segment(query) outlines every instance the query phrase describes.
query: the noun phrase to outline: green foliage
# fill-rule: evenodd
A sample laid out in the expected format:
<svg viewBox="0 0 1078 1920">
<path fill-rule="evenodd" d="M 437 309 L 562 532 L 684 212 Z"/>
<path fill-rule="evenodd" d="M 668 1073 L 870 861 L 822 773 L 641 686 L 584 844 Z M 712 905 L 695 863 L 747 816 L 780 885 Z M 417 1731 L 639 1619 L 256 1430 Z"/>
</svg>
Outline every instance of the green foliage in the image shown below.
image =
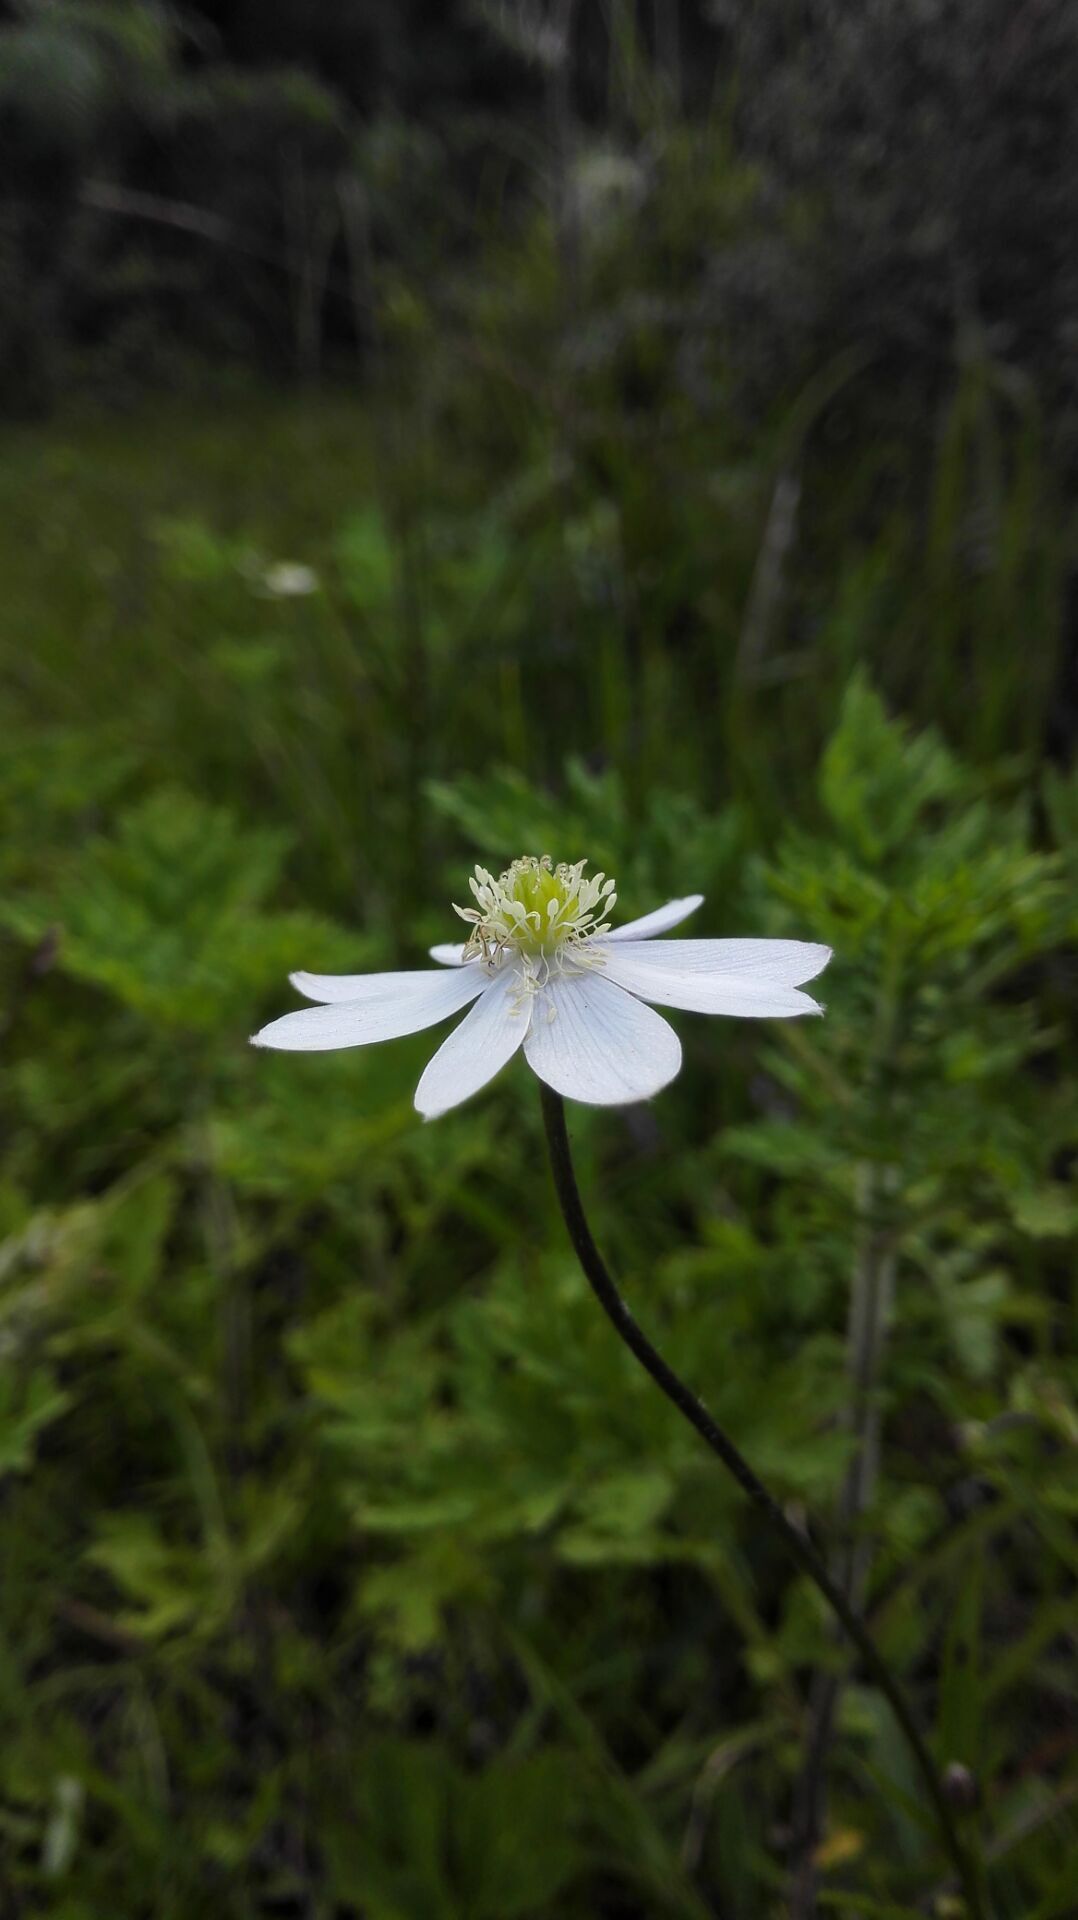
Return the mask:
<svg viewBox="0 0 1078 1920">
<path fill-rule="evenodd" d="M 1072 782 L 1049 781 L 1046 814 L 1017 762 L 986 774 L 889 714 L 863 671 L 850 680 L 810 781 L 802 742 L 778 833 L 747 793 L 705 806 L 686 780 L 642 785 L 631 762 L 587 760 L 588 726 L 559 719 L 565 764 L 552 779 L 554 717 L 474 699 L 483 601 L 525 686 L 531 614 L 508 565 L 543 487 L 482 516 L 437 499 L 422 526 L 439 617 L 425 657 L 447 701 L 411 760 L 397 536 L 387 509 L 351 513 L 301 547 L 317 590 L 290 602 L 267 593 L 279 501 L 213 527 L 182 499 L 150 500 L 138 593 L 171 644 L 129 727 L 116 694 L 144 642 L 125 617 L 132 576 L 122 531 L 99 523 L 109 562 L 70 605 L 73 632 L 108 632 L 113 680 L 45 723 L 36 681 L 18 692 L 31 729 L 2 758 L 5 1181 L 0 1189 L 0 1553 L 3 1557 L 0 1805 L 6 1878 L 30 1912 L 245 1916 L 312 1910 L 408 1917 L 756 1914 L 781 1870 L 783 1821 L 806 1725 L 806 1675 L 839 1659 L 826 1618 L 713 1465 L 612 1340 L 568 1254 L 541 1167 L 539 1120 L 522 1066 L 450 1121 L 418 1128 L 409 1097 L 427 1042 L 319 1058 L 252 1055 L 244 1039 L 296 963 L 341 970 L 413 961 L 440 935 L 470 859 L 545 847 L 613 870 L 626 914 L 680 891 L 707 891 L 700 930 L 807 933 L 835 944 L 824 1022 L 759 1031 L 752 1023 L 686 1022 L 686 1071 L 652 1114 L 573 1116 L 596 1227 L 643 1317 L 787 1503 L 827 1524 L 851 1454 L 844 1332 L 850 1291 L 890 1276 L 880 1478 L 860 1526 L 872 1553 L 868 1610 L 945 1758 L 976 1769 L 1004 1912 L 1066 1902 L 1066 1758 L 1038 1753 L 1038 1727 L 1063 1691 L 1073 1604 L 1076 1386 L 1067 1347 L 1076 1137 L 1065 970 L 1074 930 Z M 848 1690 L 836 1740 L 823 1880 L 833 1910 L 908 1912 L 943 1870 L 894 1732 L 871 1691 Z M 33 553 L 15 564 L 14 619 L 35 620 Z M 38 672 L 54 690 L 67 643 L 39 628 Z M 472 719 L 467 753 L 447 737 L 464 682 Z M 680 727 L 690 757 L 712 736 L 686 705 Z"/>
<path fill-rule="evenodd" d="M 1014 233 L 1012 122 L 980 93 L 939 145 L 949 75 L 998 58 L 998 31 L 958 47 L 947 8 L 920 9 L 937 64 L 905 116 L 911 26 L 876 5 L 855 23 L 810 5 L 803 47 L 782 39 L 780 9 L 711 10 L 730 74 L 774 73 L 730 112 L 680 111 L 711 29 L 645 51 L 624 5 L 559 55 L 539 9 L 478 8 L 430 27 L 455 105 L 473 100 L 459 48 L 513 50 L 516 124 L 434 110 L 395 10 L 278 8 L 257 70 L 206 52 L 191 14 L 125 4 L 22 6 L 1 30 L 0 121 L 27 163 L 0 215 L 0 324 L 19 401 L 57 381 L 58 295 L 78 286 L 104 384 L 173 337 L 317 371 L 329 343 L 366 357 L 368 386 L 288 404 L 257 393 L 12 436 L 0 483 L 5 719 L 0 761 L 0 1910 L 75 1920 L 299 1920 L 700 1920 L 784 1911 L 815 1678 L 846 1667 L 820 1603 L 599 1320 L 552 1207 L 533 1086 L 521 1061 L 451 1119 L 420 1127 L 410 1100 L 431 1036 L 324 1057 L 252 1054 L 246 1034 L 288 1003 L 287 972 L 413 966 L 454 931 L 470 865 L 545 850 L 616 874 L 621 915 L 700 890 L 700 933 L 800 935 L 834 944 L 817 1023 L 684 1020 L 685 1070 L 652 1108 L 571 1116 L 588 1210 L 639 1314 L 800 1522 L 863 1572 L 864 1607 L 940 1757 L 977 1775 L 969 1844 L 990 1856 L 996 1919 L 1059 1920 L 1076 1905 L 1072 1689 L 1078 1388 L 1073 1351 L 1078 780 L 1037 760 L 1074 732 L 1060 668 L 1075 530 L 1060 507 L 1067 440 L 1018 289 L 954 278 L 956 232 L 983 246 L 978 222 L 917 234 L 940 154 L 993 233 Z M 906 1916 L 947 1903 L 946 1866 L 885 1704 L 858 1676 L 843 1688 L 829 1757 L 820 1910 Z M 146 230 L 80 198 L 87 176 L 121 191 L 149 143 L 177 226 Z M 860 137 L 837 172 L 834 145 L 891 43 L 883 117 L 907 161 L 880 179 Z M 1047 11 L 1012 51 L 1022 100 L 1047 46 L 1062 99 L 1073 55 Z M 878 1472 L 851 1523 L 845 1501 L 858 1430 L 878 1441 Z M 869 1318 L 884 1329 L 879 1383 L 863 1394 L 850 1369 Z M 1027 155 L 1065 208 L 1070 178 L 1052 137 Z M 602 128 L 567 114 L 567 106 L 609 100 Z"/>
<path fill-rule="evenodd" d="M 280 979 L 298 948 L 336 946 L 343 967 L 348 942 L 310 914 L 269 914 L 259 909 L 280 875 L 288 843 L 279 831 L 240 831 L 231 816 L 180 791 L 161 790 L 119 815 L 112 836 L 84 844 L 76 856 L 61 859 L 52 885 L 35 894 L 26 890 L 3 911 L 7 928 L 32 945 L 44 939 L 52 927 L 60 928 L 65 974 L 108 992 L 118 1003 L 151 1020 L 226 1033 L 251 1005 L 253 998 Z"/>
</svg>

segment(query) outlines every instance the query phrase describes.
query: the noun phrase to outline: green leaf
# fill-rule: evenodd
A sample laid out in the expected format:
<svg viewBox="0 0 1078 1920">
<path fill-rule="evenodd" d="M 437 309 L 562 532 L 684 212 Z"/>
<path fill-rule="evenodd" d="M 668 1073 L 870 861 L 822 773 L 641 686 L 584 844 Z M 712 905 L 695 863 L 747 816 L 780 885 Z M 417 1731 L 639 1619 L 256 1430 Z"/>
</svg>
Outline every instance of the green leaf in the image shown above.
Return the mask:
<svg viewBox="0 0 1078 1920">
<path fill-rule="evenodd" d="M 21 1377 L 9 1367 L 0 1370 L 0 1473 L 29 1473 L 33 1467 L 39 1437 L 66 1412 L 71 1404 L 72 1395 L 60 1386 L 53 1372 L 41 1365 Z"/>
<path fill-rule="evenodd" d="M 843 699 L 838 726 L 824 754 L 820 776 L 821 797 L 836 826 L 859 858 L 875 868 L 907 846 L 914 828 L 931 807 L 960 798 L 968 782 L 937 736 L 929 729 L 915 736 L 901 723 L 888 718 L 882 702 L 862 673 L 854 675 Z"/>
<path fill-rule="evenodd" d="M 214 1032 L 231 1029 L 238 1041 L 267 989 L 282 986 L 298 955 L 310 956 L 310 965 L 329 968 L 357 950 L 340 932 L 309 914 L 271 914 L 261 906 L 279 878 L 290 840 L 280 830 L 241 828 L 229 813 L 177 790 L 158 792 L 120 816 L 114 836 L 96 838 L 74 858 L 60 860 L 50 887 L 0 904 L 0 922 L 25 941 L 38 942 L 51 927 L 59 929 L 59 964 L 66 974 L 107 991 L 144 1018 Z"/>
</svg>

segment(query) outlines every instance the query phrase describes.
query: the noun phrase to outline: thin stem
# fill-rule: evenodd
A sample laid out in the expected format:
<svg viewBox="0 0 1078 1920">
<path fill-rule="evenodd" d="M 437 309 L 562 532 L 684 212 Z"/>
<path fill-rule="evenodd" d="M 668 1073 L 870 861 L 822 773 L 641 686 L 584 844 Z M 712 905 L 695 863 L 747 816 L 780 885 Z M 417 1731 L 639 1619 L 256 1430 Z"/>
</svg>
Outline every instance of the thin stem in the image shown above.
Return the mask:
<svg viewBox="0 0 1078 1920">
<path fill-rule="evenodd" d="M 854 1435 L 854 1451 L 838 1503 L 839 1547 L 833 1574 L 855 1612 L 862 1614 L 871 1562 L 871 1544 L 859 1530 L 874 1497 L 879 1462 L 880 1426 L 878 1387 L 893 1289 L 896 1254 L 892 1236 L 881 1232 L 877 1213 L 881 1190 L 893 1186 L 893 1170 L 880 1171 L 866 1163 L 858 1176 L 859 1209 L 862 1227 L 851 1287 L 847 1364 L 850 1387 L 849 1423 Z M 812 1686 L 805 1760 L 794 1799 L 793 1827 L 796 1855 L 789 1920 L 812 1920 L 817 1911 L 819 1879 L 816 1860 L 827 1811 L 827 1759 L 843 1684 L 841 1673 L 820 1673 Z"/>
<path fill-rule="evenodd" d="M 713 1416 L 658 1352 L 639 1326 L 612 1280 L 588 1226 L 575 1176 L 561 1096 L 540 1083 L 545 1128 L 555 1188 L 572 1245 L 587 1280 L 615 1330 L 651 1378 L 715 1454 L 783 1541 L 799 1567 L 822 1593 L 858 1651 L 866 1669 L 888 1701 L 916 1761 L 935 1812 L 942 1842 L 952 1861 L 972 1920 L 988 1920 L 988 1911 L 975 1866 L 968 1855 L 939 1774 L 903 1692 L 862 1621 L 807 1538 L 796 1529 Z"/>
</svg>

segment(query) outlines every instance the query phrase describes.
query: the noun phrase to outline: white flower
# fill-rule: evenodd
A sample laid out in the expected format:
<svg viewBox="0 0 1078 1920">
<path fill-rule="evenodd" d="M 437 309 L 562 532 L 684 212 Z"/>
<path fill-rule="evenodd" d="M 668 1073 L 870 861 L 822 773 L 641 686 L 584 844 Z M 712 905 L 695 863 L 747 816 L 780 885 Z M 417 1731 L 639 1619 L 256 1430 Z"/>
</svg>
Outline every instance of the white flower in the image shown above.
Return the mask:
<svg viewBox="0 0 1078 1920">
<path fill-rule="evenodd" d="M 584 876 L 585 862 L 554 867 L 549 856 L 518 858 L 498 879 L 478 865 L 470 884 L 475 906 L 454 909 L 471 927 L 467 943 L 432 947 L 437 970 L 350 976 L 291 975 L 293 986 L 318 1006 L 284 1015 L 253 1036 L 253 1044 L 287 1050 L 332 1050 L 386 1040 L 426 1029 L 469 1006 L 470 1010 L 429 1061 L 416 1090 L 415 1107 L 429 1120 L 456 1106 L 489 1082 L 521 1046 L 534 1073 L 561 1095 L 590 1104 L 618 1105 L 652 1097 L 678 1073 L 681 1045 L 672 1027 L 645 1002 L 692 1011 L 748 1017 L 790 1017 L 823 1011 L 812 998 L 796 989 L 823 969 L 832 955 L 827 946 L 800 941 L 753 939 L 653 941 L 700 907 L 702 895 L 679 899 L 613 930 L 605 917 L 616 900 L 613 880 Z"/>
<path fill-rule="evenodd" d="M 261 590 L 271 598 L 288 598 L 305 597 L 318 591 L 320 582 L 317 574 L 311 567 L 299 562 L 279 561 L 264 568 L 258 577 Z"/>
</svg>

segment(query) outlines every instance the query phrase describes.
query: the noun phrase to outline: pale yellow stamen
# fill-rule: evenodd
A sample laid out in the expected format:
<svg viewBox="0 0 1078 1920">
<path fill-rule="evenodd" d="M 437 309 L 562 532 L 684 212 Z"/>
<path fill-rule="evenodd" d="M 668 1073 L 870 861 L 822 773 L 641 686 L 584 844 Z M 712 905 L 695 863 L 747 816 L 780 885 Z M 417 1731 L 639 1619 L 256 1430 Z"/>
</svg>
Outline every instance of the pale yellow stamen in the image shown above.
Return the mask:
<svg viewBox="0 0 1078 1920">
<path fill-rule="evenodd" d="M 496 963 L 509 951 L 519 957 L 522 993 L 534 992 L 569 962 L 578 967 L 592 963 L 585 943 L 611 929 L 606 916 L 616 902 L 615 882 L 601 872 L 585 879 L 585 861 L 554 866 L 550 855 L 519 857 L 497 878 L 478 865 L 469 884 L 477 905 L 453 910 L 471 927 L 463 958 Z"/>
</svg>

